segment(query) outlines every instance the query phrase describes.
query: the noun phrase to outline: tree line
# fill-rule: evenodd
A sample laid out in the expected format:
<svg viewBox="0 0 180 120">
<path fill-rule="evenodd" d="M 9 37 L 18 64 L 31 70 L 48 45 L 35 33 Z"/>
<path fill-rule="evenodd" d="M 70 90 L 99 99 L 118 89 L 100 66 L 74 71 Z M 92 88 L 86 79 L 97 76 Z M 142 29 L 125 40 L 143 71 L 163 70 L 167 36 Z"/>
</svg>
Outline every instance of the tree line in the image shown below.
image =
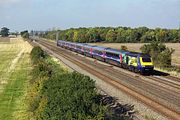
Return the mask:
<svg viewBox="0 0 180 120">
<path fill-rule="evenodd" d="M 42 37 L 50 39 L 56 39 L 56 34 L 58 33 L 59 39 L 76 42 L 88 43 L 95 42 L 99 42 L 104 41 L 102 42 L 107 42 L 112 43 L 110 42 L 123 43 L 127 43 L 131 42 L 136 43 L 143 43 L 155 41 L 164 42 L 180 42 L 180 30 L 176 29 L 164 29 L 160 28 L 152 29 L 145 27 L 132 28 L 128 27 L 96 27 L 92 28 L 74 28 L 63 30 L 54 30 L 46 32 L 41 33 L 43 34 L 37 34 L 40 35 Z"/>
</svg>

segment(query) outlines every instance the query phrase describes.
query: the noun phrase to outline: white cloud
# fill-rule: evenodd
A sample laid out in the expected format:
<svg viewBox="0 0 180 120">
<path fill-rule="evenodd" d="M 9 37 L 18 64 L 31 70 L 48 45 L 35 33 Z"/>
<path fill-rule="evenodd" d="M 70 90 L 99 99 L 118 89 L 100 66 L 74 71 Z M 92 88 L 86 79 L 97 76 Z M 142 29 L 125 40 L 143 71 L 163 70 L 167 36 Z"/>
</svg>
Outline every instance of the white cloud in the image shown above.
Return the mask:
<svg viewBox="0 0 180 120">
<path fill-rule="evenodd" d="M 20 2 L 21 1 L 23 0 L 0 0 L 0 5 L 9 5 Z"/>
</svg>

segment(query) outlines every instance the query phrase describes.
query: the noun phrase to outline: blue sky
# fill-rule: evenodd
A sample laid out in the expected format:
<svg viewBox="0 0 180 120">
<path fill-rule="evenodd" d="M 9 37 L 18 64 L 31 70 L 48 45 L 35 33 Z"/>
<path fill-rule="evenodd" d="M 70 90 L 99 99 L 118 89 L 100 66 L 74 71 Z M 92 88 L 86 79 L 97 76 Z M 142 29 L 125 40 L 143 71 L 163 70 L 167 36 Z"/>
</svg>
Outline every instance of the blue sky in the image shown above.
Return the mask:
<svg viewBox="0 0 180 120">
<path fill-rule="evenodd" d="M 135 27 L 146 26 L 152 28 L 160 27 L 163 28 L 178 28 L 180 20 L 180 0 L 0 0 L 0 27 L 6 26 L 12 30 L 10 31 L 21 31 L 26 29 L 31 30 L 47 30 L 50 28 L 54 28 L 65 29 L 73 27 L 84 27 L 107 26 L 122 26 Z"/>
</svg>

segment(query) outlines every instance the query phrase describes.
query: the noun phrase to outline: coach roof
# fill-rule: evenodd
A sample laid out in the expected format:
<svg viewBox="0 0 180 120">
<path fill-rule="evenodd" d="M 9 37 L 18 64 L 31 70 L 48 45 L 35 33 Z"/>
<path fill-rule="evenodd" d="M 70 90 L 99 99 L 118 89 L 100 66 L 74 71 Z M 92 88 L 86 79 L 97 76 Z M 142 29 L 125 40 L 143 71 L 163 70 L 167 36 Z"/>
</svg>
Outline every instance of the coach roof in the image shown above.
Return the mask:
<svg viewBox="0 0 180 120">
<path fill-rule="evenodd" d="M 106 48 L 107 47 L 98 46 L 94 46 L 93 49 L 98 50 L 103 50 L 103 52 Z"/>
<path fill-rule="evenodd" d="M 115 49 L 111 48 L 106 48 L 105 51 L 108 52 L 117 54 L 128 53 L 128 51 L 120 50 Z"/>
</svg>

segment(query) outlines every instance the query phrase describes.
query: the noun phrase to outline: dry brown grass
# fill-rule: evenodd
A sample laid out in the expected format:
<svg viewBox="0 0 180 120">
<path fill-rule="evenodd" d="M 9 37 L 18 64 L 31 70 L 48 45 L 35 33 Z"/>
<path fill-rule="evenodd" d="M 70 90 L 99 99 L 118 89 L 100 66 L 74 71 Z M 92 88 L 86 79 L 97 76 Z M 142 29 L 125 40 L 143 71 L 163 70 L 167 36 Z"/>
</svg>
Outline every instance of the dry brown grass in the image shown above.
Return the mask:
<svg viewBox="0 0 180 120">
<path fill-rule="evenodd" d="M 10 42 L 10 38 L 6 37 L 0 37 L 0 43 L 5 43 Z"/>
</svg>

